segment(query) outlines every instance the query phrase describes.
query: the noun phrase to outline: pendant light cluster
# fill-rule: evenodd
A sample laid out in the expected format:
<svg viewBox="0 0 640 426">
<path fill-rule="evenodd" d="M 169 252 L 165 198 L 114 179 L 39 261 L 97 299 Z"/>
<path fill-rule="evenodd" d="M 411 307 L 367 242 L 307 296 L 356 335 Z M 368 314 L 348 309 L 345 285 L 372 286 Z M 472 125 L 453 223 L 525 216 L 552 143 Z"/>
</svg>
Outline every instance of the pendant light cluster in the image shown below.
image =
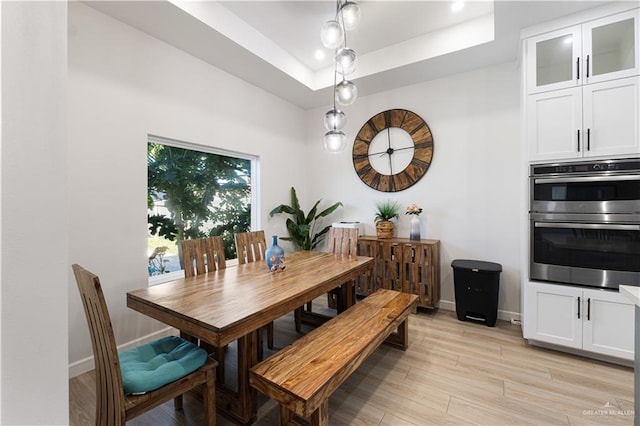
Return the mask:
<svg viewBox="0 0 640 426">
<path fill-rule="evenodd" d="M 352 49 L 347 47 L 347 41 L 346 32 L 355 29 L 360 20 L 360 9 L 357 3 L 347 0 L 336 0 L 336 18 L 325 23 L 321 32 L 321 39 L 324 46 L 335 50 L 333 107 L 325 115 L 324 122 L 327 132 L 324 137 L 324 145 L 326 150 L 333 153 L 341 152 L 346 147 L 346 136 L 342 130 L 346 123 L 346 117 L 343 111 L 336 107 L 336 103 L 342 106 L 348 106 L 354 103 L 357 97 L 357 88 L 354 83 L 344 78 L 355 70 L 356 52 Z M 341 80 L 338 84 L 338 74 L 342 75 Z"/>
</svg>

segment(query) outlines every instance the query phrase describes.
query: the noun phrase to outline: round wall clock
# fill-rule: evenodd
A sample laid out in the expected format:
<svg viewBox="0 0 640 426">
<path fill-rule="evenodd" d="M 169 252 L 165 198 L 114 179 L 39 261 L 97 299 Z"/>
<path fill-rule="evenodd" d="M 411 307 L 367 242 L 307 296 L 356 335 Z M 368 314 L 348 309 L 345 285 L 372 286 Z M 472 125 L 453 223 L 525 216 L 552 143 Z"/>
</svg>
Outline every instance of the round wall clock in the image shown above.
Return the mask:
<svg viewBox="0 0 640 426">
<path fill-rule="evenodd" d="M 393 109 L 378 113 L 369 119 L 362 127 L 356 136 L 353 147 L 353 164 L 356 172 L 361 180 L 367 185 L 376 190 L 386 192 L 395 192 L 403 190 L 412 186 L 426 174 L 432 160 L 434 144 L 430 129 L 426 122 L 418 115 L 410 111 L 402 109 Z"/>
</svg>

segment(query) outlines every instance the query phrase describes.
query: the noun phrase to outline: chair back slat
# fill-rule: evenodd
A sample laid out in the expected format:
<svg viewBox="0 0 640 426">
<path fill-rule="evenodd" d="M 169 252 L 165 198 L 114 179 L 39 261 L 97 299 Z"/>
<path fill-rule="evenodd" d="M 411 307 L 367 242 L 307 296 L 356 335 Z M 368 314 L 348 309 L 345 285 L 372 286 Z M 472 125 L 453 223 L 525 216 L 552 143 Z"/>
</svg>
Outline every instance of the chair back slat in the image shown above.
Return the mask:
<svg viewBox="0 0 640 426">
<path fill-rule="evenodd" d="M 185 277 L 189 277 L 199 275 L 208 272 L 226 268 L 226 261 L 224 253 L 224 246 L 222 237 L 217 236 L 198 239 L 182 240 L 182 254 Z"/>
<path fill-rule="evenodd" d="M 340 228 L 332 227 L 329 231 L 327 239 L 327 248 L 329 253 L 342 254 L 352 256 L 357 256 L 358 229 L 354 228 Z"/>
<path fill-rule="evenodd" d="M 72 267 L 83 304 L 89 328 L 93 349 L 96 374 L 96 396 L 97 400 L 96 425 L 113 425 L 124 424 L 126 416 L 124 394 L 118 354 L 110 318 L 100 283 L 99 278 L 75 263 Z"/>
<path fill-rule="evenodd" d="M 236 234 L 235 235 L 236 248 L 238 257 L 238 263 L 241 264 L 257 261 L 265 260 L 266 242 L 265 235 L 263 230 L 256 231 Z"/>
</svg>

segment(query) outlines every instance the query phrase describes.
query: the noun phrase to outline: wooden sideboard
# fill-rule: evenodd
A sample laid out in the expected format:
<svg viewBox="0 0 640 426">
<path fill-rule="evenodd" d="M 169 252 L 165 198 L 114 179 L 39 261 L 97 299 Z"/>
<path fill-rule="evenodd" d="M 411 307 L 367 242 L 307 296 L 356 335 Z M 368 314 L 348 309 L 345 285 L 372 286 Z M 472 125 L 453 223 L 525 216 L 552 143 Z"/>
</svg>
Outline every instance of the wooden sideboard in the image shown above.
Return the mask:
<svg viewBox="0 0 640 426">
<path fill-rule="evenodd" d="M 358 240 L 358 255 L 376 258 L 374 270 L 367 275 L 359 277 L 356 286 L 356 294 L 363 296 L 368 295 L 380 288 L 390 289 L 418 295 L 419 301 L 418 306 L 432 308 L 436 307 L 440 299 L 440 240 L 411 240 L 407 238 L 401 238 L 379 239 L 373 236 L 360 236 Z"/>
</svg>

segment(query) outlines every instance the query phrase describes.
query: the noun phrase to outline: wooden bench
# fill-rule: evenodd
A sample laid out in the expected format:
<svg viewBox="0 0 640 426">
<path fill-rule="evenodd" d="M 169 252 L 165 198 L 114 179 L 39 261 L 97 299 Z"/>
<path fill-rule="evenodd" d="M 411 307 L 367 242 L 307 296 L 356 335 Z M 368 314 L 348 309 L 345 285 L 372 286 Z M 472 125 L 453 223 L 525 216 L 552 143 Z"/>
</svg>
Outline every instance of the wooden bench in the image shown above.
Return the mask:
<svg viewBox="0 0 640 426">
<path fill-rule="evenodd" d="M 363 300 L 267 359 L 255 365 L 250 371 L 250 382 L 252 386 L 280 404 L 280 425 L 297 424 L 296 416 L 306 418 L 313 425 L 328 425 L 328 400 L 331 395 L 381 343 L 385 342 L 405 350 L 408 344 L 408 317 L 417 305 L 419 296 L 385 289 L 380 289 Z"/>
</svg>

